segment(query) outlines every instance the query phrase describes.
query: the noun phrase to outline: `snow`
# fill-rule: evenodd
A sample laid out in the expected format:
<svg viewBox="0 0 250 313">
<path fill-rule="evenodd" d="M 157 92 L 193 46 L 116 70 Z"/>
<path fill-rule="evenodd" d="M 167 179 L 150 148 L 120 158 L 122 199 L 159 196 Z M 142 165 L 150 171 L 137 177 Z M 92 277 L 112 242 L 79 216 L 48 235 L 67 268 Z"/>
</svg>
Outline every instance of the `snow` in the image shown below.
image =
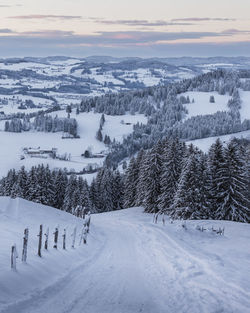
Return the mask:
<svg viewBox="0 0 250 313">
<path fill-rule="evenodd" d="M 226 135 L 211 137 L 200 139 L 193 140 L 191 141 L 187 141 L 187 145 L 188 144 L 192 143 L 204 152 L 208 152 L 209 149 L 214 142 L 219 138 L 223 143 L 227 143 L 228 142 L 233 138 L 248 138 L 250 141 L 250 130 L 249 130 L 241 132 L 235 133 L 234 133 Z"/>
<path fill-rule="evenodd" d="M 79 232 L 82 221 L 66 213 L 44 206 L 19 199 L 0 198 L 0 234 L 1 238 L 0 283 L 0 313 L 17 313 L 77 313 L 81 312 L 96 313 L 130 313 L 134 312 L 157 313 L 208 313 L 212 312 L 245 313 L 249 312 L 250 302 L 250 253 L 248 247 L 250 239 L 250 225 L 225 221 L 187 221 L 187 230 L 181 227 L 181 222 L 167 223 L 164 227 L 161 223 L 153 224 L 151 215 L 142 213 L 142 208 L 135 208 L 96 215 L 92 215 L 90 233 L 87 246 L 77 246 L 73 251 L 69 246 L 69 236 L 66 251 L 62 251 L 62 238 L 59 234 L 59 251 L 53 251 L 50 244 L 48 252 L 42 251 L 43 256 L 41 260 L 37 255 L 37 235 L 40 223 L 51 227 L 51 232 L 59 223 L 61 231 L 65 226 L 69 234 L 76 224 Z M 18 258 L 17 273 L 10 270 L 10 247 L 15 241 L 20 255 L 21 251 L 23 229 L 28 226 L 30 230 L 28 257 L 28 264 L 22 264 Z M 207 228 L 225 227 L 225 235 L 221 236 L 209 231 L 201 232 L 195 229 L 197 225 Z"/>
<path fill-rule="evenodd" d="M 137 114 L 133 115 L 129 115 L 113 116 L 105 115 L 105 123 L 103 129 L 103 134 L 106 135 L 110 136 L 111 140 L 115 138 L 116 141 L 122 142 L 124 137 L 132 133 L 133 131 L 133 126 L 139 122 L 139 123 L 146 124 L 147 122 L 147 116 L 146 118 L 144 114 Z M 126 123 L 130 124 L 131 125 L 127 125 Z"/>
<path fill-rule="evenodd" d="M 215 112 L 220 111 L 228 111 L 229 109 L 227 105 L 228 101 L 231 97 L 228 95 L 220 95 L 216 92 L 202 92 L 192 91 L 190 92 L 183 93 L 179 96 L 185 96 L 185 97 L 189 96 L 190 100 L 191 103 L 185 105 L 188 110 L 188 113 L 185 118 L 189 118 L 193 116 L 211 114 L 217 113 Z M 214 96 L 215 100 L 215 103 L 211 103 L 209 102 L 210 98 L 210 96 Z M 195 102 L 193 104 L 192 102 L 193 98 Z"/>
<path fill-rule="evenodd" d="M 240 93 L 241 103 L 241 107 L 240 111 L 242 123 L 245 119 L 250 119 L 250 91 L 245 91 L 241 90 L 239 91 Z"/>
<path fill-rule="evenodd" d="M 3 111 L 6 115 L 10 114 L 19 113 L 26 113 L 24 114 L 32 113 L 43 110 L 51 106 L 53 102 L 54 101 L 43 98 L 29 96 L 25 96 L 20 94 L 15 94 L 14 96 L 12 95 L 0 95 L 0 111 Z M 42 106 L 42 108 L 40 107 L 35 108 L 19 109 L 18 108 L 21 104 L 25 105 L 25 100 L 32 100 L 35 105 L 38 106 Z M 5 101 L 3 100 L 8 101 L 7 105 L 2 104 L 1 101 Z"/>
<path fill-rule="evenodd" d="M 74 110 L 70 116 L 76 119 L 78 124 L 78 129 L 79 139 L 62 139 L 62 133 L 49 133 L 32 131 L 19 133 L 3 132 L 5 121 L 0 121 L 0 146 L 5 148 L 0 149 L 0 177 L 6 175 L 9 169 L 13 168 L 18 169 L 23 165 L 28 169 L 36 165 L 41 164 L 48 165 L 52 168 L 65 168 L 70 171 L 74 170 L 78 172 L 89 164 L 100 166 L 103 164 L 104 158 L 100 158 L 86 159 L 80 156 L 85 150 L 90 149 L 92 153 L 98 153 L 109 150 L 102 142 L 98 141 L 95 137 L 100 124 L 101 114 L 92 112 L 76 115 Z M 144 115 L 138 114 L 137 115 L 105 116 L 106 121 L 104 125 L 103 135 L 107 134 L 113 140 L 121 141 L 124 136 L 133 132 L 133 124 L 139 122 L 146 123 L 147 119 Z M 21 161 L 19 156 L 23 155 L 22 149 L 26 147 L 48 149 L 57 148 L 58 154 L 62 155 L 66 153 L 71 155 L 71 161 L 64 161 L 56 159 L 33 158 L 27 157 Z M 66 110 L 51 112 L 51 116 L 67 117 Z M 131 125 L 121 124 L 121 120 L 132 123 Z"/>
</svg>

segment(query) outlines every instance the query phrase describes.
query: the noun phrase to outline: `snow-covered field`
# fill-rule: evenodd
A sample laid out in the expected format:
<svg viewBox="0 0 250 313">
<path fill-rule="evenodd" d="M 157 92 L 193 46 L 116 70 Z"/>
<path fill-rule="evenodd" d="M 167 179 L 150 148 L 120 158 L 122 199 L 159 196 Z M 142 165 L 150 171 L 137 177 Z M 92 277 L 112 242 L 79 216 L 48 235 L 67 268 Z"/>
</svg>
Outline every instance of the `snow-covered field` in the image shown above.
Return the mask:
<svg viewBox="0 0 250 313">
<path fill-rule="evenodd" d="M 240 97 L 242 102 L 241 103 L 241 108 L 240 112 L 241 116 L 241 120 L 244 121 L 246 119 L 250 119 L 250 91 L 244 91 L 240 90 Z"/>
<path fill-rule="evenodd" d="M 54 101 L 42 98 L 29 96 L 25 96 L 20 94 L 16 94 L 15 96 L 9 95 L 0 95 L 0 111 L 3 111 L 6 115 L 10 114 L 19 113 L 24 113 L 26 114 L 35 112 L 43 110 L 51 106 L 53 102 Z M 39 106 L 41 107 L 33 108 L 28 108 L 24 110 L 18 108 L 21 104 L 25 105 L 25 100 L 32 100 L 35 106 Z M 8 104 L 6 105 L 1 104 L 1 101 L 8 101 Z"/>
<path fill-rule="evenodd" d="M 211 137 L 189 141 L 186 143 L 188 144 L 192 143 L 204 152 L 206 153 L 209 149 L 212 144 L 215 143 L 216 139 L 220 138 L 220 139 L 223 143 L 227 143 L 228 142 L 233 138 L 248 138 L 250 141 L 250 130 L 245 131 L 241 132 L 226 135 L 220 136 Z"/>
<path fill-rule="evenodd" d="M 59 224 L 61 231 L 65 226 L 69 235 L 76 224 L 79 230 L 83 222 L 68 214 L 48 207 L 18 199 L 0 198 L 0 312 L 5 313 L 77 313 L 81 312 L 96 313 L 132 313 L 136 312 L 155 313 L 213 313 L 217 312 L 234 313 L 248 313 L 250 305 L 250 252 L 248 248 L 250 239 L 250 224 L 221 221 L 187 221 L 185 230 L 178 221 L 170 224 L 167 219 L 165 227 L 160 223 L 153 224 L 151 215 L 142 213 L 142 208 L 135 208 L 114 212 L 92 215 L 90 233 L 87 246 L 76 246 L 75 251 L 70 248 L 71 237 L 67 236 L 67 250 L 63 252 L 61 232 L 59 238 L 59 251 L 53 251 L 50 244 L 48 252 L 42 251 L 43 258 L 36 257 L 39 225 L 50 226 L 51 238 L 53 229 Z M 28 226 L 30 230 L 28 257 L 28 264 L 21 264 L 20 259 L 23 229 Z M 19 255 L 16 273 L 10 270 L 10 248 L 13 243 L 17 244 Z M 207 229 L 225 227 L 225 236 L 218 235 L 209 230 L 201 232 L 196 229 L 197 224 Z"/>
<path fill-rule="evenodd" d="M 104 162 L 104 158 L 86 159 L 80 156 L 89 148 L 93 153 L 98 153 L 102 151 L 107 151 L 107 147 L 95 138 L 100 122 L 101 114 L 87 113 L 82 113 L 76 116 L 75 111 L 70 115 L 78 121 L 78 132 L 81 139 L 61 139 L 62 133 L 28 132 L 18 133 L 0 132 L 0 145 L 3 149 L 0 149 L 0 177 L 6 174 L 10 168 L 14 168 L 18 169 L 23 165 L 28 169 L 32 166 L 40 164 L 49 164 L 51 168 L 66 168 L 70 170 L 80 171 L 89 164 L 100 166 Z M 147 119 L 144 115 L 139 114 L 137 115 L 105 116 L 106 121 L 103 128 L 103 136 L 109 135 L 112 141 L 115 137 L 116 141 L 121 141 L 123 137 L 133 132 L 133 124 L 139 123 L 146 123 Z M 71 161 L 64 161 L 53 159 L 32 158 L 28 157 L 21 161 L 19 156 L 23 155 L 22 150 L 25 147 L 48 149 L 57 148 L 60 155 L 66 154 L 71 154 Z M 64 110 L 51 113 L 52 116 L 64 117 L 68 116 Z M 3 130 L 5 121 L 0 121 L 0 129 Z M 131 123 L 131 125 L 126 125 L 126 123 Z M 123 125 L 120 121 L 124 121 Z"/>
<path fill-rule="evenodd" d="M 231 97 L 228 95 L 220 95 L 216 92 L 203 92 L 191 91 L 182 94 L 179 96 L 185 96 L 185 97 L 189 96 L 191 103 L 185 104 L 186 108 L 188 109 L 188 113 L 186 117 L 187 118 L 191 118 L 189 117 L 200 115 L 213 114 L 217 112 L 218 111 L 228 111 L 229 109 L 227 105 L 228 101 Z M 210 96 L 214 96 L 215 100 L 215 103 L 211 103 L 209 102 L 210 98 Z M 194 103 L 192 103 L 193 98 L 194 99 Z"/>
</svg>

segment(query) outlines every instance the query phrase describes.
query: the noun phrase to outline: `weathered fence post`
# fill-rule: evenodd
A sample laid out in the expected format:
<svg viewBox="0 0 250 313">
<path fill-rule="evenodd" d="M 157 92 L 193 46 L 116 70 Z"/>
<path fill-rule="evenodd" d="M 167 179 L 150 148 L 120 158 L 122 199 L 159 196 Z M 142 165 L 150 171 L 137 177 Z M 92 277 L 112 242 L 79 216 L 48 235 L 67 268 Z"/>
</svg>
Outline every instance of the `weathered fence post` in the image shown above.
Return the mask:
<svg viewBox="0 0 250 313">
<path fill-rule="evenodd" d="M 80 236 L 79 247 L 81 245 L 84 233 L 84 228 L 82 228 Z"/>
<path fill-rule="evenodd" d="M 71 245 L 72 249 L 74 249 L 76 237 L 76 227 L 75 227 L 73 232 L 71 236 L 72 236 L 72 247 Z"/>
<path fill-rule="evenodd" d="M 165 227 L 165 214 L 163 214 L 162 221 L 162 222 Z"/>
<path fill-rule="evenodd" d="M 57 249 L 58 237 L 59 230 L 58 232 L 58 227 L 56 227 L 54 234 L 54 244 L 53 248 Z"/>
<path fill-rule="evenodd" d="M 87 221 L 86 219 L 87 227 L 87 233 L 89 233 L 90 221 L 91 220 L 90 211 L 89 211 L 87 215 Z"/>
<path fill-rule="evenodd" d="M 16 248 L 16 244 L 14 244 L 11 248 L 11 269 L 15 270 L 16 272 L 16 260 L 18 257 L 17 249 Z"/>
<path fill-rule="evenodd" d="M 83 243 L 86 244 L 87 242 L 88 227 L 87 224 L 84 228 L 83 235 Z"/>
<path fill-rule="evenodd" d="M 29 231 L 27 227 L 24 231 L 23 243 L 22 258 L 22 262 L 26 262 L 27 260 L 27 251 L 28 241 L 28 237 Z"/>
<path fill-rule="evenodd" d="M 48 250 L 48 242 L 49 232 L 49 228 L 48 226 L 46 233 L 44 234 L 45 236 L 45 245 L 44 246 L 45 250 Z"/>
<path fill-rule="evenodd" d="M 64 232 L 62 236 L 63 238 L 63 250 L 67 249 L 66 248 L 66 229 L 64 229 Z"/>
<path fill-rule="evenodd" d="M 82 216 L 81 216 L 84 220 L 85 218 L 86 212 L 86 208 L 84 207 L 82 207 Z"/>
<path fill-rule="evenodd" d="M 43 225 L 40 225 L 40 230 L 38 235 L 39 239 L 38 248 L 38 256 L 41 257 L 42 256 L 41 253 L 42 243 L 42 239 Z"/>
</svg>

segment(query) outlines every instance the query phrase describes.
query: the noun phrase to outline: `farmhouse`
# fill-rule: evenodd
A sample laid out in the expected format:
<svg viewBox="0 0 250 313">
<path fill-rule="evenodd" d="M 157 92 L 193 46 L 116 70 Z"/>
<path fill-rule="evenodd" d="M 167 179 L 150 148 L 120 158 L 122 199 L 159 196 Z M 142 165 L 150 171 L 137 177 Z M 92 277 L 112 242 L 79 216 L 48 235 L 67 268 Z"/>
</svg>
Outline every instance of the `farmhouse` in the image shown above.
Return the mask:
<svg viewBox="0 0 250 313">
<path fill-rule="evenodd" d="M 31 157 L 50 157 L 55 158 L 56 156 L 57 149 L 56 148 L 48 149 L 40 149 L 40 147 L 36 148 L 32 148 L 31 147 L 27 148 L 24 148 L 23 150 L 24 154 L 29 155 Z"/>
</svg>

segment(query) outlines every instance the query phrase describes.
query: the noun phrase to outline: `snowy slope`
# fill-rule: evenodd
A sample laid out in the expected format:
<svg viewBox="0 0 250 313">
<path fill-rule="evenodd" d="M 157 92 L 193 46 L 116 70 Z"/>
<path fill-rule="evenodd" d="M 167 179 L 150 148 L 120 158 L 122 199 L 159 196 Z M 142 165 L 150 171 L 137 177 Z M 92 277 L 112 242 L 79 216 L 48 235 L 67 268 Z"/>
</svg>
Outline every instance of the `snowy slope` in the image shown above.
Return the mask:
<svg viewBox="0 0 250 313">
<path fill-rule="evenodd" d="M 105 159 L 86 159 L 80 156 L 86 149 L 90 149 L 95 154 L 108 149 L 104 144 L 96 139 L 96 133 L 99 127 L 101 114 L 92 112 L 76 115 L 74 110 L 71 117 L 76 119 L 78 124 L 78 133 L 81 139 L 62 139 L 62 133 L 29 132 L 15 133 L 0 131 L 0 146 L 6 148 L 0 149 L 0 178 L 7 174 L 8 170 L 12 168 L 18 169 L 23 165 L 28 169 L 39 164 L 48 164 L 52 168 L 66 168 L 70 170 L 80 171 L 89 164 L 101 166 Z M 112 141 L 115 137 L 116 141 L 121 141 L 123 137 L 133 132 L 133 125 L 138 122 L 143 123 L 147 123 L 147 118 L 140 113 L 135 115 L 105 116 L 106 121 L 104 125 L 103 135 L 109 135 Z M 27 147 L 46 149 L 57 148 L 60 155 L 67 153 L 71 155 L 71 161 L 64 161 L 53 159 L 31 158 L 27 157 L 23 160 L 20 160 L 20 156 L 23 155 L 22 148 Z M 52 116 L 67 117 L 65 110 L 50 113 Z M 0 130 L 4 129 L 5 121 L 0 121 Z M 130 122 L 130 126 L 125 124 Z M 120 123 L 123 119 L 124 123 Z"/>
<path fill-rule="evenodd" d="M 250 91 L 244 91 L 240 90 L 240 97 L 242 102 L 241 103 L 241 110 L 240 108 L 241 120 L 244 121 L 246 119 L 250 119 Z"/>
<path fill-rule="evenodd" d="M 51 251 L 41 259 L 35 256 L 36 238 L 39 223 L 44 222 L 54 226 L 58 223 L 62 226 L 78 223 L 76 219 L 60 212 L 21 200 L 18 207 L 18 201 L 5 198 L 0 200 L 0 236 L 5 239 L 1 241 L 0 290 L 0 313 L 17 313 L 77 313 L 81 312 L 96 313 L 132 313 L 136 312 L 155 313 L 213 313 L 217 312 L 238 313 L 248 313 L 250 305 L 250 254 L 248 249 L 250 238 L 250 225 L 232 222 L 218 221 L 187 221 L 187 230 L 181 227 L 180 222 L 171 224 L 167 221 L 165 227 L 160 223 L 156 225 L 152 223 L 152 215 L 143 214 L 141 208 L 133 208 L 126 210 L 101 214 L 92 216 L 92 226 L 89 243 L 86 247 L 79 247 L 74 251 Z M 19 246 L 23 228 L 28 225 L 33 229 L 33 238 L 30 242 L 29 260 L 27 265 L 18 264 L 18 273 L 13 273 L 9 268 L 9 246 L 15 240 Z M 197 224 L 202 225 L 206 228 L 215 227 L 225 227 L 225 236 L 220 236 L 209 231 L 201 232 L 195 229 Z"/>
<path fill-rule="evenodd" d="M 191 91 L 189 92 L 183 93 L 178 97 L 182 96 L 186 96 L 185 97 L 189 96 L 191 103 L 185 104 L 186 109 L 187 107 L 188 113 L 186 117 L 187 118 L 191 118 L 189 117 L 200 115 L 213 114 L 217 112 L 218 111 L 228 111 L 229 109 L 227 105 L 228 101 L 231 97 L 228 95 L 221 95 L 217 93 L 219 92 L 203 92 Z M 215 99 L 215 103 L 211 103 L 209 102 L 210 96 L 214 96 Z M 192 100 L 194 100 L 194 103 L 192 103 Z"/>
<path fill-rule="evenodd" d="M 192 143 L 204 152 L 208 152 L 209 149 L 214 142 L 215 144 L 216 139 L 221 138 L 219 139 L 223 142 L 221 143 L 226 143 L 230 141 L 233 138 L 237 138 L 241 139 L 242 138 L 246 138 L 250 140 L 250 130 L 249 130 L 241 132 L 235 133 L 234 133 L 226 135 L 211 137 L 200 139 L 193 140 L 191 141 L 187 141 L 187 145 L 188 144 Z"/>
</svg>

